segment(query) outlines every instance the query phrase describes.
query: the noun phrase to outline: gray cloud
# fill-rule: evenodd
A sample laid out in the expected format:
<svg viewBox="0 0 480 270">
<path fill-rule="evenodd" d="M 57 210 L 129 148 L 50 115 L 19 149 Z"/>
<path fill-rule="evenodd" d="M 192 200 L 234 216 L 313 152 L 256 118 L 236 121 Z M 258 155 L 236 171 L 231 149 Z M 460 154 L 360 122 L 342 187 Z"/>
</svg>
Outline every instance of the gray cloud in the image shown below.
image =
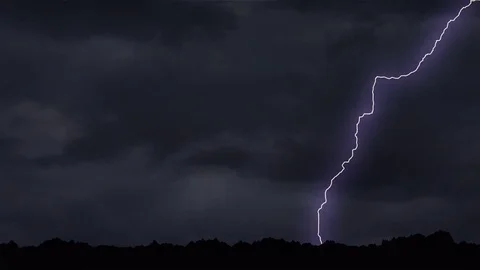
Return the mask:
<svg viewBox="0 0 480 270">
<path fill-rule="evenodd" d="M 225 31 L 235 28 L 235 14 L 219 5 L 212 5 L 208 6 L 186 1 L 160 1 L 142 0 L 133 2 L 129 1 L 117 1 L 113 4 L 107 1 L 99 1 L 87 0 L 77 1 L 73 0 L 67 1 L 48 0 L 41 3 L 36 1 L 26 0 L 18 1 L 4 1 L 1 5 L 1 15 L 17 28 L 44 34 L 54 38 L 63 39 L 83 39 L 95 36 L 107 36 L 146 41 L 161 39 L 164 42 L 179 44 L 182 39 L 191 37 L 202 38 L 207 36 L 215 39 L 224 35 Z M 202 30 L 197 33 L 198 29 Z"/>
<path fill-rule="evenodd" d="M 311 0 L 281 0 L 277 1 L 267 2 L 266 5 L 282 8 L 291 8 L 297 11 L 304 12 L 332 11 L 351 16 L 355 16 L 358 18 L 370 18 L 374 17 L 379 13 L 392 13 L 408 15 L 427 16 L 436 15 L 440 13 L 447 13 L 468 3 L 469 0 L 453 2 L 446 0 L 437 0 L 433 1 L 429 0 L 421 2 L 413 0 L 406 0 L 402 1 L 388 0 L 384 1 L 380 0 L 366 0 L 362 1 L 350 0 L 341 1 L 329 0 L 323 0 L 319 1 Z"/>
<path fill-rule="evenodd" d="M 25 101 L 10 107 L 2 112 L 0 119 L 1 130 L 2 132 L 1 137 L 7 140 L 17 140 L 15 154 L 29 158 L 35 158 L 58 154 L 62 154 L 63 148 L 68 142 L 75 138 L 80 136 L 80 131 L 73 122 L 68 119 L 58 111 L 54 109 L 42 106 L 36 102 Z"/>
</svg>

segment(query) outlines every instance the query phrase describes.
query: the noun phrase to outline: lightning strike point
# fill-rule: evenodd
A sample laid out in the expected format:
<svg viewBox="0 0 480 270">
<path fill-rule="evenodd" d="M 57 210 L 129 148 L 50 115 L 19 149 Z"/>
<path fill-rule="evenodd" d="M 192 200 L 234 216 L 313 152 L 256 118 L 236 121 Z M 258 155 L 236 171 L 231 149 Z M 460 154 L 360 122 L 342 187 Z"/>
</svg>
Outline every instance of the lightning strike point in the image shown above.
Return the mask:
<svg viewBox="0 0 480 270">
<path fill-rule="evenodd" d="M 373 115 L 375 110 L 375 88 L 379 80 L 400 80 L 409 76 L 417 72 L 422 65 L 426 58 L 430 56 L 434 53 L 438 43 L 442 40 L 444 35 L 448 29 L 451 23 L 456 21 L 460 16 L 464 10 L 471 6 L 471 4 L 475 2 L 479 2 L 480 0 L 470 0 L 469 4 L 465 5 L 460 9 L 455 17 L 451 19 L 447 22 L 445 27 L 429 52 L 424 55 L 415 68 L 411 71 L 407 73 L 396 76 L 375 76 L 373 84 L 371 90 L 371 109 L 369 112 L 365 112 L 360 115 L 356 123 L 356 129 L 354 134 L 355 142 L 355 147 L 351 150 L 351 154 L 349 158 L 341 163 L 341 170 L 335 175 L 330 179 L 330 183 L 324 192 L 324 201 L 320 206 L 317 211 L 317 235 L 321 244 L 323 244 L 322 238 L 320 232 L 320 216 L 322 208 L 328 203 L 327 194 L 330 189 L 331 189 L 336 178 L 340 176 L 346 169 L 345 165 L 350 163 L 354 156 L 355 151 L 358 149 L 359 145 L 358 143 L 359 139 L 358 140 L 359 127 L 363 118 L 369 116 Z"/>
</svg>

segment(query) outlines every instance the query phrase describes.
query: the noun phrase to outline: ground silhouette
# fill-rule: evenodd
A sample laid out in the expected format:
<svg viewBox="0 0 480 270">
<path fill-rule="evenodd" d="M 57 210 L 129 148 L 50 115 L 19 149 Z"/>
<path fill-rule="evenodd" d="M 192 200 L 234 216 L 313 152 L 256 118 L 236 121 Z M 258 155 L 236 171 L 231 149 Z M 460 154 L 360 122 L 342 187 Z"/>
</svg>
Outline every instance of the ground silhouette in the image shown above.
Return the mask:
<svg viewBox="0 0 480 270">
<path fill-rule="evenodd" d="M 385 240 L 380 245 L 350 246 L 329 241 L 320 246 L 267 238 L 252 243 L 240 242 L 231 246 L 217 240 L 202 240 L 183 246 L 168 244 L 160 244 L 155 241 L 146 246 L 126 247 L 118 247 L 102 245 L 93 247 L 85 243 L 61 240 L 57 238 L 43 242 L 38 246 L 19 247 L 14 241 L 0 245 L 0 269 L 274 269 L 373 269 L 467 269 L 480 269 L 480 245 L 465 242 L 455 243 L 449 232 L 438 231 L 428 236 L 416 235 Z"/>
</svg>

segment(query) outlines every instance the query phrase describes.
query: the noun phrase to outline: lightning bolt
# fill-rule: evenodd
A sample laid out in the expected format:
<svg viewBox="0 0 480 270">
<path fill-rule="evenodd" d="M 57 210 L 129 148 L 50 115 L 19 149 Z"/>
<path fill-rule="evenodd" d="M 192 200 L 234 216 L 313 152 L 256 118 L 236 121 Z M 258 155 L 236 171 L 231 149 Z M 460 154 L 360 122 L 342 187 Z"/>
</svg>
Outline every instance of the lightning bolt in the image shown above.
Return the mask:
<svg viewBox="0 0 480 270">
<path fill-rule="evenodd" d="M 365 112 L 359 116 L 356 125 L 356 130 L 354 134 L 355 140 L 355 147 L 351 151 L 351 155 L 347 160 L 343 161 L 341 165 L 342 169 L 335 175 L 330 179 L 330 183 L 324 192 L 324 202 L 320 206 L 317 211 L 317 235 L 321 244 L 323 244 L 322 238 L 320 234 L 320 213 L 324 206 L 328 203 L 327 194 L 330 189 L 331 189 L 336 178 L 340 176 L 345 170 L 345 165 L 350 163 L 354 156 L 355 152 L 359 148 L 358 139 L 359 126 L 361 123 L 361 121 L 364 117 L 373 115 L 375 110 L 375 88 L 377 84 L 378 80 L 399 80 L 408 77 L 413 74 L 417 72 L 425 60 L 434 53 L 438 43 L 441 41 L 444 35 L 448 29 L 451 23 L 456 21 L 460 16 L 464 10 L 471 6 L 473 2 L 479 2 L 480 0 L 470 0 L 469 4 L 462 7 L 458 12 L 456 16 L 448 21 L 445 27 L 439 37 L 435 42 L 431 50 L 423 56 L 421 60 L 418 63 L 415 69 L 405 74 L 402 74 L 398 76 L 375 76 L 373 84 L 371 90 L 372 103 L 370 112 Z"/>
</svg>

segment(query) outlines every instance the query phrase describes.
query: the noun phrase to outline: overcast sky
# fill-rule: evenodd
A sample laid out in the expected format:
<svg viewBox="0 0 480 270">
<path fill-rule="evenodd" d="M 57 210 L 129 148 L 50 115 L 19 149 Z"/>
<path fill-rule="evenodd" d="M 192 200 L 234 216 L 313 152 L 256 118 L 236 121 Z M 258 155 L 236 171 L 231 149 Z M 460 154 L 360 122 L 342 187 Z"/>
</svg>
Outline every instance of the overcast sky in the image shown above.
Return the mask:
<svg viewBox="0 0 480 270">
<path fill-rule="evenodd" d="M 86 241 L 92 244 L 147 244 L 153 240 L 183 244 L 191 240 L 216 237 L 227 242 L 258 240 L 267 237 L 316 243 L 316 210 L 323 200 L 323 191 L 353 147 L 356 116 L 370 108 L 370 88 L 375 75 L 396 75 L 412 70 L 424 54 L 428 52 L 446 24 L 469 1 L 367 0 L 218 1 L 92 0 L 7 0 L 0 2 L 0 243 L 13 239 L 23 246 L 56 237 Z M 358 153 L 343 175 L 337 179 L 322 216 L 322 238 L 350 244 L 365 244 L 389 237 L 449 230 L 455 239 L 480 242 L 480 84 L 479 79 L 480 45 L 480 4 L 474 3 L 450 29 L 433 56 L 428 59 L 416 75 L 400 81 L 382 81 L 377 85 L 376 114 L 362 122 Z"/>
</svg>

